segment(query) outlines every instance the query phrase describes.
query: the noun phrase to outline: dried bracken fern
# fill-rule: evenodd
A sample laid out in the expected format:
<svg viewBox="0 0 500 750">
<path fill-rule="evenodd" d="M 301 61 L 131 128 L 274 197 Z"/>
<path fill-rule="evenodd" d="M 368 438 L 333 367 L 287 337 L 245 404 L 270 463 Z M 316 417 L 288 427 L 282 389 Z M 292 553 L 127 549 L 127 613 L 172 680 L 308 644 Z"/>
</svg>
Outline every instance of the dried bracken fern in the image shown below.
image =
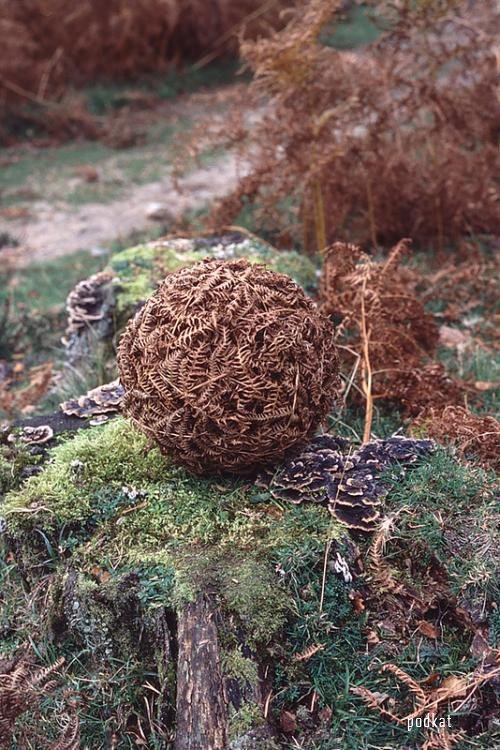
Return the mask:
<svg viewBox="0 0 500 750">
<path fill-rule="evenodd" d="M 74 717 L 67 717 L 66 721 L 66 725 L 60 738 L 49 750 L 80 750 L 80 726 L 78 718 L 73 716 Z"/>
<path fill-rule="evenodd" d="M 52 362 L 48 362 L 31 368 L 26 373 L 22 367 L 18 372 L 14 370 L 11 376 L 0 382 L 0 410 L 11 416 L 19 412 L 32 410 L 33 406 L 48 392 L 53 382 L 54 375 Z M 21 379 L 21 375 L 26 382 L 23 387 L 19 387 L 18 383 Z"/>
<path fill-rule="evenodd" d="M 389 664 L 384 665 L 381 669 L 381 672 L 389 672 L 395 676 L 398 680 L 406 686 L 414 697 L 417 708 L 425 705 L 426 701 L 426 696 L 424 691 L 417 681 L 394 664 Z"/>
<path fill-rule="evenodd" d="M 424 683 L 419 683 L 402 669 L 393 664 L 389 663 L 382 666 L 380 672 L 388 672 L 394 675 L 399 682 L 405 685 L 414 697 L 414 710 L 406 715 L 400 715 L 386 710 L 376 694 L 366 688 L 358 687 L 352 687 L 350 691 L 360 696 L 370 708 L 376 710 L 383 716 L 399 724 L 406 724 L 411 720 L 424 716 L 436 716 L 444 704 L 450 705 L 454 710 L 459 710 L 476 690 L 488 682 L 497 679 L 500 673 L 500 666 L 482 665 L 472 673 L 459 677 L 453 675 L 446 677 L 440 686 L 436 688 L 430 688 Z"/>
<path fill-rule="evenodd" d="M 141 0 L 131 3 L 126 0 L 89 0 L 83 3 L 69 3 L 64 0 L 0 0 L 0 32 L 3 42 L 0 58 L 0 103 L 5 104 L 28 100 L 44 104 L 59 97 L 67 83 L 80 83 L 91 80 L 100 75 L 125 77 L 165 69 L 167 65 L 182 59 L 196 59 L 209 51 L 214 57 L 235 48 L 238 34 L 244 28 L 250 36 L 262 33 L 279 20 L 280 0 L 213 0 L 209 3 L 198 0 Z"/>
<path fill-rule="evenodd" d="M 435 317 L 427 312 L 413 290 L 414 281 L 399 264 L 408 247 L 408 240 L 401 240 L 391 251 L 386 260 L 377 262 L 356 246 L 339 242 L 325 249 L 319 292 L 320 310 L 341 322 L 337 328 L 337 342 L 346 371 L 354 369 L 353 379 L 367 402 L 364 441 L 370 440 L 373 400 L 382 398 L 398 401 L 405 410 L 421 410 L 430 400 L 434 403 L 449 403 L 451 394 L 455 403 L 462 391 L 438 366 L 430 365 L 430 359 L 435 351 L 439 335 Z M 416 387 L 422 383 L 421 393 Z"/>
<path fill-rule="evenodd" d="M 295 654 L 294 659 L 297 661 L 302 661 L 306 662 L 315 654 L 321 651 L 325 648 L 324 644 L 312 644 L 299 653 Z"/>
<path fill-rule="evenodd" d="M 196 472 L 226 471 L 231 472 L 245 471 L 281 460 L 288 449 L 307 440 L 328 412 L 339 387 L 333 325 L 316 308 L 314 304 L 290 278 L 242 260 L 228 261 L 208 260 L 168 275 L 157 291 L 130 322 L 120 342 L 118 358 L 121 381 L 125 389 L 123 411 L 167 453 Z"/>
<path fill-rule="evenodd" d="M 476 455 L 487 466 L 498 469 L 500 468 L 500 423 L 492 416 L 479 416 L 472 413 L 465 407 L 449 405 L 442 409 L 431 408 L 422 412 L 413 423 L 413 429 L 419 432 L 423 430 L 430 436 L 440 441 L 455 444 L 461 456 Z"/>
<path fill-rule="evenodd" d="M 465 734 L 462 730 L 454 732 L 448 732 L 447 727 L 440 727 L 437 732 L 431 732 L 428 738 L 424 742 L 422 746 L 422 750 L 453 750 L 457 743 L 463 742 Z"/>
<path fill-rule="evenodd" d="M 465 1 L 439 3 L 377 3 L 377 13 L 390 15 L 389 27 L 379 40 L 352 54 L 326 47 L 320 34 L 342 4 L 335 0 L 301 0 L 285 29 L 264 40 L 243 44 L 242 52 L 256 76 L 250 90 L 260 102 L 264 96 L 267 109 L 260 118 L 249 122 L 235 113 L 235 125 L 226 124 L 219 138 L 246 145 L 246 157 L 250 165 L 235 192 L 222 202 L 212 218 L 215 225 L 230 222 L 246 200 L 256 203 L 263 223 L 280 228 L 287 239 L 291 232 L 307 246 L 318 250 L 342 235 L 364 242 L 387 244 L 405 235 L 442 244 L 468 231 L 495 233 L 500 228 L 495 189 L 496 134 L 498 125 L 497 76 L 495 33 L 499 18 L 493 0 L 472 5 Z M 292 199 L 292 216 L 279 208 L 283 199 Z"/>
<path fill-rule="evenodd" d="M 42 697 L 50 693 L 58 685 L 56 675 L 64 663 L 63 657 L 47 668 L 36 668 L 24 657 L 9 663 L 0 664 L 0 747 L 9 747 L 17 718 L 27 711 L 37 708 Z M 50 750 L 79 750 L 79 722 L 76 716 L 66 716 L 66 725 L 60 738 Z"/>
<path fill-rule="evenodd" d="M 384 553 L 386 545 L 391 536 L 395 520 L 395 516 L 389 516 L 382 521 L 376 533 L 370 546 L 368 554 L 369 570 L 371 578 L 378 590 L 399 594 L 405 591 L 403 584 L 396 580 L 392 570 L 384 559 Z"/>
</svg>

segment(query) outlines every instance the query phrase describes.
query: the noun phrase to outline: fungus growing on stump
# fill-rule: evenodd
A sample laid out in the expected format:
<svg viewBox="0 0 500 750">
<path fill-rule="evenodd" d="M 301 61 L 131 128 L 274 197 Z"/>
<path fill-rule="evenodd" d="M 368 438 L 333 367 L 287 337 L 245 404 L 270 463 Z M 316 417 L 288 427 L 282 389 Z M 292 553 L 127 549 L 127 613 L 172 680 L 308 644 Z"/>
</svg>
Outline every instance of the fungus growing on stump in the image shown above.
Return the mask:
<svg viewBox="0 0 500 750">
<path fill-rule="evenodd" d="M 332 324 L 324 317 L 296 283 L 288 277 L 244 260 L 223 261 L 206 260 L 168 275 L 155 293 L 129 323 L 120 342 L 118 357 L 121 381 L 124 387 L 123 411 L 170 456 L 196 473 L 248 473 L 258 467 L 280 461 L 289 449 L 307 441 L 330 409 L 339 388 L 338 364 Z"/>
</svg>

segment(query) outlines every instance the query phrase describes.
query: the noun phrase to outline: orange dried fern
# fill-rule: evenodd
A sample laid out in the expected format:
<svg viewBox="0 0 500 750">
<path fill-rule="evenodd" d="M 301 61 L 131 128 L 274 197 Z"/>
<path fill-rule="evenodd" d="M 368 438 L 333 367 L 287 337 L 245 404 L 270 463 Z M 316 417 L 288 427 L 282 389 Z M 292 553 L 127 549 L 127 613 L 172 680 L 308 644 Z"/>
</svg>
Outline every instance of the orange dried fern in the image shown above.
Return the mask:
<svg viewBox="0 0 500 750">
<path fill-rule="evenodd" d="M 412 408 L 420 403 L 414 393 L 408 394 L 409 385 L 423 373 L 438 343 L 438 328 L 433 316 L 427 312 L 413 290 L 412 285 L 400 263 L 408 248 L 408 240 L 402 240 L 392 250 L 385 261 L 377 262 L 356 246 L 337 242 L 325 250 L 319 293 L 320 310 L 341 322 L 337 328 L 337 340 L 346 370 L 354 368 L 354 378 L 366 402 L 366 412 L 364 440 L 369 441 L 374 400 L 382 398 L 399 401 L 404 408 Z"/>
<path fill-rule="evenodd" d="M 437 440 L 454 444 L 461 456 L 476 455 L 484 465 L 497 469 L 500 469 L 500 423 L 492 416 L 480 416 L 472 414 L 467 408 L 456 405 L 447 405 L 444 409 L 432 408 L 422 412 L 413 423 L 414 430 L 423 431 L 431 437 Z"/>
<path fill-rule="evenodd" d="M 497 82 L 497 62 L 495 54 L 495 29 L 499 22 L 494 2 L 487 0 L 471 10 L 465 0 L 452 3 L 377 3 L 378 12 L 390 9 L 391 28 L 377 41 L 355 53 L 339 52 L 321 43 L 321 32 L 341 6 L 334 0 L 301 0 L 284 30 L 264 40 L 242 44 L 241 52 L 256 75 L 251 90 L 257 102 L 265 102 L 264 114 L 249 123 L 236 114 L 234 124 L 226 121 L 219 133 L 221 140 L 246 140 L 249 166 L 236 191 L 213 213 L 213 224 L 229 223 L 246 200 L 258 205 L 262 223 L 282 230 L 288 238 L 292 220 L 277 208 L 284 199 L 293 205 L 296 238 L 303 237 L 307 246 L 319 249 L 342 235 L 384 244 L 408 234 L 416 239 L 436 241 L 439 246 L 467 231 L 495 233 L 500 227 L 500 220 L 495 201 L 495 147 L 499 110 L 494 92 Z"/>
<path fill-rule="evenodd" d="M 35 668 L 26 657 L 13 661 L 0 663 L 0 747 L 9 747 L 17 719 L 27 711 L 37 708 L 43 696 L 47 695 L 57 687 L 58 682 L 55 678 L 58 672 L 64 663 L 63 657 L 47 668 Z M 56 743 L 50 746 L 51 750 L 79 750 L 80 744 L 79 722 L 76 715 L 68 714 L 65 718 L 65 725 L 62 735 Z"/>
</svg>

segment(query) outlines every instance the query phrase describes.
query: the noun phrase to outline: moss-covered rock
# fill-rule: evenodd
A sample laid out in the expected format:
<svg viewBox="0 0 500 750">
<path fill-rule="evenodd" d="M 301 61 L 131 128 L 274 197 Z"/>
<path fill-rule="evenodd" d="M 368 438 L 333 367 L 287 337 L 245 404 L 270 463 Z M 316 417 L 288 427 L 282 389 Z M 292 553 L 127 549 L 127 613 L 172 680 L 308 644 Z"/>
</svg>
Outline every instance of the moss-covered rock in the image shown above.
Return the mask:
<svg viewBox="0 0 500 750">
<path fill-rule="evenodd" d="M 148 243 L 117 252 L 111 258 L 109 264 L 117 280 L 117 312 L 119 322 L 130 316 L 137 305 L 149 297 L 153 292 L 157 284 L 168 273 L 187 265 L 195 263 L 207 256 L 223 259 L 238 258 L 245 258 L 254 263 L 265 263 L 272 269 L 290 276 L 307 291 L 313 290 L 317 282 L 317 267 L 313 259 L 293 251 L 280 251 L 254 237 L 236 233 L 220 236 L 192 238 L 172 238 Z"/>
</svg>

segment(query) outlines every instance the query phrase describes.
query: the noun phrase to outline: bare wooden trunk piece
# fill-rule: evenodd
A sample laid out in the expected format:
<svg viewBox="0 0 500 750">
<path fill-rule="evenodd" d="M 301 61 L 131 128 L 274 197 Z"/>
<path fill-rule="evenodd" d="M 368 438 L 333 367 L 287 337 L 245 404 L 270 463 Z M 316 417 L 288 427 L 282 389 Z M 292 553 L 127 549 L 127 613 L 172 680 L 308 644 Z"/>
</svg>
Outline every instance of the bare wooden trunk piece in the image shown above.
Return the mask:
<svg viewBox="0 0 500 750">
<path fill-rule="evenodd" d="M 190 603 L 178 614 L 178 645 L 177 694 L 176 709 L 177 725 L 174 750 L 227 750 L 227 707 L 220 665 L 218 637 L 214 611 L 208 595 L 202 592 L 194 602 Z"/>
</svg>

